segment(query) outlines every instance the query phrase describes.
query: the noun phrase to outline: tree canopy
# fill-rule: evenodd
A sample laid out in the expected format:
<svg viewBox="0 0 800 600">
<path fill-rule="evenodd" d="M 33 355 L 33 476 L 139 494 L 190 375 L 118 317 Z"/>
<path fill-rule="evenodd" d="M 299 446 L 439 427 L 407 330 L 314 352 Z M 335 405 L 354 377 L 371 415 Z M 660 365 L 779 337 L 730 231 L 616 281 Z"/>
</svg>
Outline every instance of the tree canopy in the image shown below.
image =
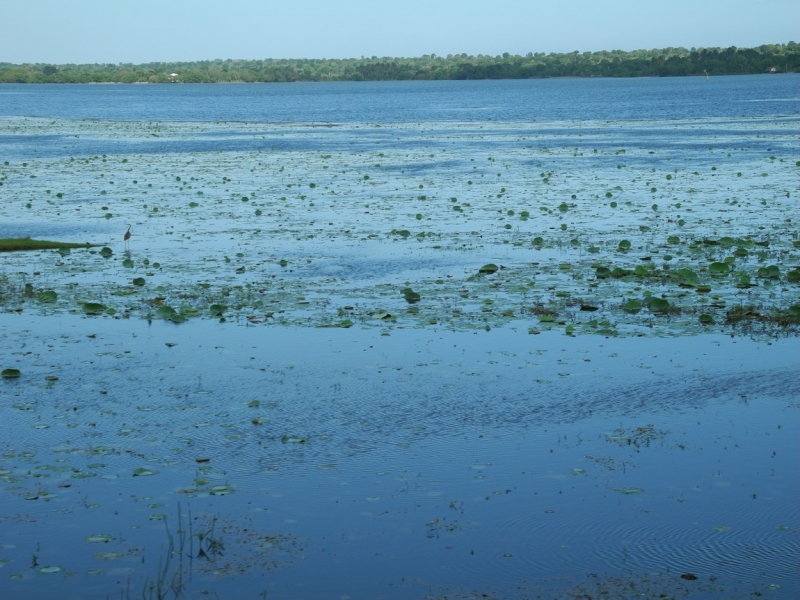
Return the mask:
<svg viewBox="0 0 800 600">
<path fill-rule="evenodd" d="M 799 72 L 800 68 L 800 44 L 790 42 L 786 44 L 768 44 L 753 48 L 674 48 L 628 51 L 615 50 L 594 52 L 505 54 L 496 56 L 456 54 L 444 57 L 433 54 L 415 58 L 365 57 L 350 59 L 314 59 L 214 60 L 187 62 L 132 64 L 22 64 L 0 63 L 0 83 L 209 83 L 242 82 L 346 81 L 519 79 L 565 77 L 654 77 Z"/>
</svg>

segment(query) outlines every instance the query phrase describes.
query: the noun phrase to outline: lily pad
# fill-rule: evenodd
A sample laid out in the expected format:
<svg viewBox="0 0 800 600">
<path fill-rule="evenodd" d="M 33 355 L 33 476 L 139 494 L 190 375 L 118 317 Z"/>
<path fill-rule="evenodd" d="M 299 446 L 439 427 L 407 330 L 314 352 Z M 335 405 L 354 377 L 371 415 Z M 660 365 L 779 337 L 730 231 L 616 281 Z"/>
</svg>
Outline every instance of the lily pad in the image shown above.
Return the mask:
<svg viewBox="0 0 800 600">
<path fill-rule="evenodd" d="M 652 312 L 665 312 L 670 308 L 670 304 L 667 300 L 663 298 L 653 297 L 649 297 L 646 303 Z"/>
<path fill-rule="evenodd" d="M 625 311 L 630 313 L 635 314 L 641 311 L 642 307 L 642 304 L 639 300 L 631 299 L 622 304 L 621 308 Z"/>
<path fill-rule="evenodd" d="M 97 315 L 101 314 L 105 311 L 107 307 L 100 303 L 86 302 L 82 304 L 82 309 L 85 314 L 90 315 Z"/>
<path fill-rule="evenodd" d="M 421 298 L 419 293 L 415 292 L 410 288 L 403 288 L 401 291 L 406 301 L 411 304 L 418 302 Z"/>
<path fill-rule="evenodd" d="M 770 265 L 770 266 L 759 268 L 757 274 L 759 278 L 772 279 L 778 279 L 780 276 L 780 271 L 778 265 Z"/>
<path fill-rule="evenodd" d="M 60 566 L 43 566 L 36 570 L 40 573 L 47 574 L 51 574 L 60 572 L 65 570 L 65 568 Z"/>
<path fill-rule="evenodd" d="M 12 368 L 8 368 L 0 372 L 0 376 L 4 378 L 18 378 L 21 374 L 20 370 Z"/>
<path fill-rule="evenodd" d="M 41 293 L 38 297 L 38 302 L 43 303 L 54 303 L 57 299 L 57 295 L 55 291 L 51 290 L 48 290 Z"/>
<path fill-rule="evenodd" d="M 713 274 L 727 274 L 730 270 L 730 266 L 728 263 L 720 262 L 714 262 L 709 265 L 709 272 Z"/>
<path fill-rule="evenodd" d="M 158 471 L 152 469 L 140 467 L 141 468 L 136 468 L 133 472 L 133 476 L 150 476 L 154 475 L 158 473 Z"/>
<path fill-rule="evenodd" d="M 622 494 L 629 495 L 634 495 L 643 493 L 645 491 L 641 488 L 635 487 L 612 487 L 611 490 Z"/>
<path fill-rule="evenodd" d="M 220 304 L 213 304 L 209 307 L 209 311 L 211 315 L 216 317 L 221 316 L 227 310 L 227 306 Z"/>
</svg>

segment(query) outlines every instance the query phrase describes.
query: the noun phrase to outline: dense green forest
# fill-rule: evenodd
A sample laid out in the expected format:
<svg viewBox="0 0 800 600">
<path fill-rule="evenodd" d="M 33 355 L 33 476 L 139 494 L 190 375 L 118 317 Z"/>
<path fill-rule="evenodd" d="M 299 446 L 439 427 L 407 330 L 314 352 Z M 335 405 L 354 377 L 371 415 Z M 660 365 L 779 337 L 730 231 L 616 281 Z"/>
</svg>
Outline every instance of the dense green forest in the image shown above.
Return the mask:
<svg viewBox="0 0 800 600">
<path fill-rule="evenodd" d="M 307 59 L 220 60 L 188 62 L 133 64 L 21 64 L 0 63 L 0 83 L 176 83 L 335 81 L 509 79 L 561 77 L 649 77 L 799 72 L 800 68 L 800 44 L 790 42 L 786 44 L 770 44 L 752 48 L 671 48 L 646 50 L 557 53 L 529 53 L 525 55 L 472 56 L 464 54 L 440 56 L 434 54 L 413 58 Z"/>
</svg>

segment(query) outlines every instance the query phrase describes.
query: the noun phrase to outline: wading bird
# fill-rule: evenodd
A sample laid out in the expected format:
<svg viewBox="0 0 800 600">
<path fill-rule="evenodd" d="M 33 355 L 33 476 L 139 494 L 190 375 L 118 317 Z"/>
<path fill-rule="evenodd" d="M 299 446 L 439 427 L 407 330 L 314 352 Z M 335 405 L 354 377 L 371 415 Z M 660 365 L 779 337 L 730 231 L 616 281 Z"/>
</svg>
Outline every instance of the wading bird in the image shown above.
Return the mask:
<svg viewBox="0 0 800 600">
<path fill-rule="evenodd" d="M 124 235 L 124 241 L 126 245 L 127 246 L 131 237 L 131 231 L 130 233 L 131 225 L 132 224 L 127 224 L 128 229 Z"/>
</svg>

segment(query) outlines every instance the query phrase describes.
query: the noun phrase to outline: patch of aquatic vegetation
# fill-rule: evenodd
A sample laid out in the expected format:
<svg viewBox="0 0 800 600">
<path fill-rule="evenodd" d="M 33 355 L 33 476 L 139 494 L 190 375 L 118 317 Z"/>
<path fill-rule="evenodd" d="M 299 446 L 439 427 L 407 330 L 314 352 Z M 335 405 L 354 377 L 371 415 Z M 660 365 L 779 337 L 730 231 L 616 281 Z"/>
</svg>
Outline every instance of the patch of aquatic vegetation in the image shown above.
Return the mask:
<svg viewBox="0 0 800 600">
<path fill-rule="evenodd" d="M 252 523 L 241 523 L 215 515 L 193 514 L 191 508 L 184 512 L 178 504 L 177 519 L 164 514 L 154 515 L 151 520 L 163 522 L 163 534 L 150 539 L 146 545 L 136 541 L 131 536 L 121 539 L 106 533 L 87 535 L 83 540 L 97 567 L 86 571 L 89 576 L 113 571 L 114 566 L 103 563 L 116 562 L 124 563 L 128 581 L 119 589 L 120 597 L 153 599 L 194 597 L 198 584 L 195 578 L 225 578 L 263 572 L 287 566 L 302 549 L 299 540 L 291 535 L 265 531 Z M 40 565 L 40 556 L 33 554 L 30 566 L 42 575 L 68 572 L 68 566 Z M 78 547 L 73 552 L 80 555 L 86 553 Z M 18 574 L 12 574 L 11 579 L 20 578 Z M 111 550 L 97 551 L 110 546 Z M 71 576 L 77 576 L 78 572 L 71 572 Z"/>
<path fill-rule="evenodd" d="M 648 447 L 653 442 L 664 438 L 669 432 L 656 429 L 655 425 L 649 424 L 631 429 L 617 429 L 606 436 L 607 441 L 616 443 L 622 446 L 633 446 L 638 450 L 643 447 Z"/>
<path fill-rule="evenodd" d="M 242 525 L 218 516 L 200 515 L 193 516 L 190 509 L 186 515 L 182 514 L 179 505 L 177 523 L 171 529 L 168 517 L 163 519 L 167 545 L 158 561 L 157 571 L 146 574 L 142 588 L 142 597 L 162 598 L 167 597 L 183 597 L 189 590 L 194 575 L 211 574 L 217 577 L 241 576 L 256 571 L 266 571 L 286 565 L 301 548 L 297 539 L 291 536 L 282 534 L 268 534 L 256 527 Z"/>
<path fill-rule="evenodd" d="M 78 248 L 86 248 L 92 246 L 86 242 L 86 244 L 39 240 L 28 238 L 6 238 L 0 240 L 0 252 L 6 252 L 32 250 L 55 249 L 59 250 L 66 255 L 71 249 Z"/>
<path fill-rule="evenodd" d="M 79 229 L 100 247 L 34 251 L 6 256 L 0 275 L 0 308 L 5 311 L 72 312 L 91 318 L 140 318 L 181 324 L 198 317 L 252 326 L 361 327 L 441 327 L 456 330 L 519 326 L 533 334 L 555 328 L 569 335 L 668 335 L 735 330 L 752 335 L 796 335 L 800 326 L 800 237 L 794 213 L 798 206 L 794 120 L 686 121 L 665 123 L 465 124 L 384 125 L 378 134 L 359 124 L 329 129 L 300 125 L 83 122 L 13 119 L 0 122 L 0 133 L 88 137 L 110 153 L 90 156 L 59 151 L 49 158 L 0 165 L 0 199 L 19 223 L 42 221 Z M 258 150 L 226 150 L 225 140 L 250 140 Z M 675 145 L 689 135 L 694 145 L 675 151 Z M 127 222 L 132 224 L 131 239 L 122 243 Z M 146 141 L 148 153 L 134 151 Z"/>
</svg>

